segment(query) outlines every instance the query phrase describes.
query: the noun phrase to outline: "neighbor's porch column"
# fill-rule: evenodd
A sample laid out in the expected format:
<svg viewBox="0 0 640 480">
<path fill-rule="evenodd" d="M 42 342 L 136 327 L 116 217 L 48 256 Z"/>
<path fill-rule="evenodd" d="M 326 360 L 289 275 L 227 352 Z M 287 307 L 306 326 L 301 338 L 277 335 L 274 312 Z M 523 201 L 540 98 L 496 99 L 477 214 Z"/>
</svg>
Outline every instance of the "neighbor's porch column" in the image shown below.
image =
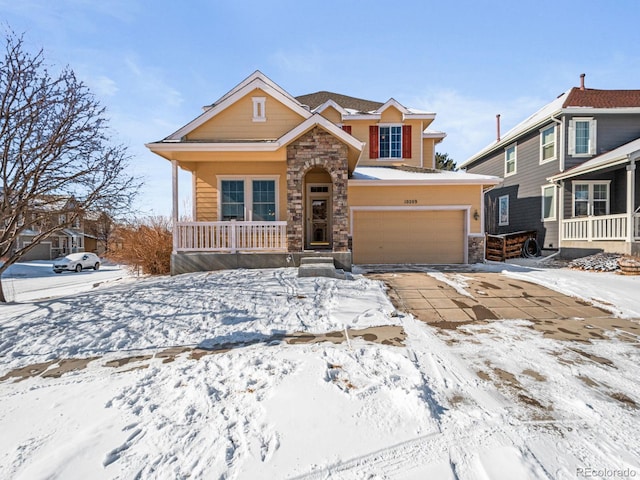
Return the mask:
<svg viewBox="0 0 640 480">
<path fill-rule="evenodd" d="M 628 224 L 626 241 L 630 243 L 634 241 L 634 217 L 635 195 L 635 171 L 636 167 L 635 163 L 636 157 L 630 157 L 630 164 L 626 166 L 627 176 L 627 193 L 626 197 L 627 203 L 626 210 L 627 208 L 627 220 Z"/>
<path fill-rule="evenodd" d="M 179 216 L 178 209 L 178 160 L 172 160 L 172 221 L 173 243 L 173 247 L 172 252 L 173 254 L 177 253 L 178 237 L 178 220 Z"/>
</svg>

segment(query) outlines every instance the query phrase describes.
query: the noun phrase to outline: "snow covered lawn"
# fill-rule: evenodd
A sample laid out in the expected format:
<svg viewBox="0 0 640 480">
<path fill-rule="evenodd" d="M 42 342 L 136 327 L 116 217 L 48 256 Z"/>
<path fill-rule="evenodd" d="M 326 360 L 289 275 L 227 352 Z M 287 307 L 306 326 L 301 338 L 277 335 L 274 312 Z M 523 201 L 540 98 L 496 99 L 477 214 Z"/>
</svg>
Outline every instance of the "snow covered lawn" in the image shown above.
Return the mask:
<svg viewBox="0 0 640 480">
<path fill-rule="evenodd" d="M 593 472 L 620 471 L 630 477 L 640 475 L 639 354 L 637 338 L 622 337 L 612 331 L 609 338 L 580 344 L 546 338 L 522 321 L 501 321 L 444 333 L 393 309 L 382 284 L 357 275 L 354 281 L 297 277 L 295 269 L 225 271 L 156 278 L 128 277 L 92 288 L 89 292 L 0 306 L 0 378 L 21 367 L 35 371 L 22 381 L 10 377 L 0 382 L 0 478 L 177 478 L 462 479 L 579 478 Z M 596 273 L 516 268 L 495 275 L 515 275 L 606 303 L 621 316 L 635 317 L 640 310 L 639 298 L 620 298 L 624 292 L 640 292 L 638 279 Z M 398 347 L 352 338 L 343 343 L 287 344 L 276 339 L 292 332 L 325 333 L 385 325 L 400 325 L 407 333 L 406 346 Z M 250 345 L 194 358 L 186 353 L 167 357 L 161 354 L 171 348 L 257 342 Z M 64 359 L 83 359 L 76 371 L 48 376 Z"/>
</svg>

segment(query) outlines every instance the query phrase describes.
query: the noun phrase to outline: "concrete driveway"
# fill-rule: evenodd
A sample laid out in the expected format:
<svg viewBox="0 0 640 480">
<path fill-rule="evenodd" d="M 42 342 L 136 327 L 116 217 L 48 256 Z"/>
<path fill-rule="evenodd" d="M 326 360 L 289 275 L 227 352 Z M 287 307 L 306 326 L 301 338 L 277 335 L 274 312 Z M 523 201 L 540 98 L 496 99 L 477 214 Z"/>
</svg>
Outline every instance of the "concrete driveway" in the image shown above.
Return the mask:
<svg viewBox="0 0 640 480">
<path fill-rule="evenodd" d="M 606 338 L 606 331 L 616 330 L 618 334 L 628 335 L 630 340 L 636 341 L 640 331 L 640 327 L 632 321 L 612 317 L 611 313 L 581 300 L 529 282 L 509 278 L 498 273 L 438 273 L 442 281 L 424 272 L 385 272 L 366 275 L 371 278 L 383 281 L 389 288 L 389 295 L 396 308 L 413 315 L 420 320 L 439 328 L 452 329 L 468 324 L 482 324 L 497 320 L 519 319 L 532 321 L 531 327 L 543 332 L 547 336 L 560 339 L 583 341 Z M 451 286 L 463 284 L 464 289 Z"/>
</svg>

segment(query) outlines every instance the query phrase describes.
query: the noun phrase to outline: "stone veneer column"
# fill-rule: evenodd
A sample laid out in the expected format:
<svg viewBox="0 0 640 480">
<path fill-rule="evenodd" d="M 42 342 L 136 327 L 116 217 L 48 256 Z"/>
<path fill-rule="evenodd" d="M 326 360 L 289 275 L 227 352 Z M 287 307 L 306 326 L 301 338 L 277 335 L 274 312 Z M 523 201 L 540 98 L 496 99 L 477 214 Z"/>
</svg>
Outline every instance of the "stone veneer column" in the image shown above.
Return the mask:
<svg viewBox="0 0 640 480">
<path fill-rule="evenodd" d="M 304 211 L 305 194 L 304 189 L 304 178 L 308 170 L 317 167 L 323 168 L 330 174 L 333 186 L 332 209 L 332 249 L 336 252 L 343 252 L 348 251 L 348 237 L 349 227 L 348 222 L 347 189 L 348 173 L 347 146 L 336 138 L 319 127 L 315 127 L 287 147 L 287 229 L 288 251 L 293 252 L 301 252 L 304 248 L 304 230 L 305 226 Z"/>
<path fill-rule="evenodd" d="M 468 264 L 479 263 L 485 263 L 485 235 L 468 235 Z"/>
</svg>

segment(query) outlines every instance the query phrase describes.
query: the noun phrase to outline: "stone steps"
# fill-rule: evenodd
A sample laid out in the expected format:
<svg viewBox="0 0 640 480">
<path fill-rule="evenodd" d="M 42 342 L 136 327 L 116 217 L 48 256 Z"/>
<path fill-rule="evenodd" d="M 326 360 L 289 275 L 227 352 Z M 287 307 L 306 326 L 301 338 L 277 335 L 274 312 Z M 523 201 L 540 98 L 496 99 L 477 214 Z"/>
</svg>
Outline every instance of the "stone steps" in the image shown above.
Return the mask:
<svg viewBox="0 0 640 480">
<path fill-rule="evenodd" d="M 346 278 L 344 271 L 340 269 L 335 268 L 333 257 L 305 257 L 300 259 L 300 265 L 298 269 L 298 276 L 301 277 L 320 277 L 319 276 L 331 278 L 342 279 Z"/>
</svg>

